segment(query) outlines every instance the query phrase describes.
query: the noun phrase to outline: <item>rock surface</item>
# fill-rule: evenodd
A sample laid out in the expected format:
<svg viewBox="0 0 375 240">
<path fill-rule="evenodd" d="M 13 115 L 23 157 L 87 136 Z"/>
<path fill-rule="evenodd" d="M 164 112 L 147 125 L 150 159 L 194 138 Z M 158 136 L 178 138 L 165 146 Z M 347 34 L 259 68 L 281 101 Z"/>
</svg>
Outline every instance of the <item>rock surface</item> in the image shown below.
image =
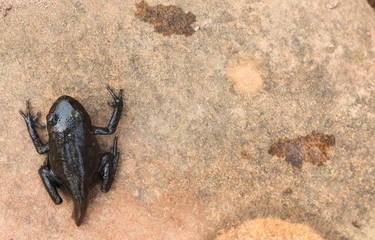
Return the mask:
<svg viewBox="0 0 375 240">
<path fill-rule="evenodd" d="M 173 4 L 197 16 L 194 28 L 199 30 L 189 37 L 174 35 L 169 37 L 156 33 L 151 26 L 135 17 L 135 1 L 37 1 L 5 0 L 0 5 L 4 13 L 0 17 L 0 107 L 2 111 L 0 129 L 0 234 L 3 239 L 212 239 L 246 222 L 263 218 L 281 219 L 308 227 L 325 239 L 375 239 L 375 217 L 375 13 L 365 0 L 340 1 L 334 8 L 327 7 L 328 1 L 243 1 L 148 1 L 149 6 Z M 86 108 L 96 125 L 106 125 L 112 111 L 107 104 L 110 99 L 104 84 L 124 89 L 126 111 L 117 131 L 121 161 L 115 182 L 110 192 L 104 195 L 96 188 L 84 224 L 77 229 L 71 217 L 72 201 L 65 195 L 63 205 L 54 206 L 36 173 L 46 157 L 36 153 L 18 110 L 24 109 L 25 99 L 30 98 L 34 112 L 41 110 L 43 119 L 56 98 L 64 94 L 77 98 Z M 302 169 L 294 169 L 284 161 L 266 153 L 272 143 L 285 136 L 303 136 L 314 131 L 333 133 L 337 143 L 330 150 L 330 159 L 322 167 L 306 163 Z M 113 137 L 99 137 L 104 150 L 109 150 Z"/>
<path fill-rule="evenodd" d="M 217 240 L 239 240 L 243 239 L 250 240 L 254 239 L 259 240 L 282 239 L 293 239 L 316 240 L 324 240 L 320 236 L 316 234 L 313 230 L 305 225 L 299 224 L 294 224 L 284 221 L 276 219 L 270 219 L 258 219 L 246 221 L 238 227 L 234 228 L 223 234 L 218 237 Z"/>
</svg>

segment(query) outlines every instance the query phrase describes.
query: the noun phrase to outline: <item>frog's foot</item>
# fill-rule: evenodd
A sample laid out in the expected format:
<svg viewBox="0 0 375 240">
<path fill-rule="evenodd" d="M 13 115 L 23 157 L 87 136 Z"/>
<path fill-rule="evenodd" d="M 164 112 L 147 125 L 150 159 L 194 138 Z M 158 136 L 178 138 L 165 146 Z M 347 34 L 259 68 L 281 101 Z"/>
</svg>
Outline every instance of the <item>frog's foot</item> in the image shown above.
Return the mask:
<svg viewBox="0 0 375 240">
<path fill-rule="evenodd" d="M 44 128 L 46 127 L 40 124 L 39 124 L 38 120 L 40 116 L 40 115 L 39 111 L 35 116 L 32 116 L 31 112 L 29 99 L 27 99 L 26 102 L 26 112 L 19 111 L 21 115 L 24 119 L 26 123 L 29 133 L 36 149 L 39 154 L 43 154 L 49 151 L 49 144 L 43 144 L 36 130 L 36 128 Z"/>
<path fill-rule="evenodd" d="M 112 96 L 114 100 L 114 102 L 110 102 L 109 105 L 113 107 L 117 107 L 121 106 L 122 108 L 123 102 L 123 98 L 122 100 L 123 95 L 123 91 L 121 88 L 119 93 L 118 97 L 114 92 L 112 88 L 108 85 L 106 87 L 109 92 Z"/>
<path fill-rule="evenodd" d="M 100 127 L 92 126 L 92 129 L 95 134 L 105 135 L 109 135 L 114 133 L 120 120 L 122 112 L 123 106 L 123 90 L 121 89 L 119 93 L 119 95 L 116 95 L 112 89 L 107 85 L 107 89 L 111 95 L 114 101 L 115 102 L 110 103 L 110 105 L 114 107 L 113 113 L 111 118 L 107 126 L 108 127 Z"/>
<path fill-rule="evenodd" d="M 41 129 L 45 128 L 45 126 L 40 124 L 38 121 L 40 117 L 40 112 L 36 112 L 38 113 L 34 116 L 33 117 L 31 113 L 30 102 L 28 98 L 26 101 L 26 110 L 24 114 L 24 112 L 20 110 L 19 112 L 24 119 L 29 128 L 30 127 L 35 128 L 33 127 L 41 128 Z"/>
<path fill-rule="evenodd" d="M 47 165 L 43 165 L 39 170 L 39 173 L 42 179 L 42 181 L 51 198 L 54 202 L 56 204 L 60 204 L 62 203 L 62 199 L 59 195 L 57 191 L 57 187 L 60 185 L 59 182 L 59 181 L 54 173 L 49 169 Z"/>
<path fill-rule="evenodd" d="M 104 192 L 108 192 L 113 182 L 116 171 L 118 165 L 119 155 L 120 154 L 117 149 L 117 137 L 115 137 L 114 140 L 114 144 L 112 149 L 111 152 L 107 152 L 103 154 L 101 161 L 101 166 L 99 170 L 99 173 L 102 178 L 102 182 L 101 191 Z"/>
</svg>

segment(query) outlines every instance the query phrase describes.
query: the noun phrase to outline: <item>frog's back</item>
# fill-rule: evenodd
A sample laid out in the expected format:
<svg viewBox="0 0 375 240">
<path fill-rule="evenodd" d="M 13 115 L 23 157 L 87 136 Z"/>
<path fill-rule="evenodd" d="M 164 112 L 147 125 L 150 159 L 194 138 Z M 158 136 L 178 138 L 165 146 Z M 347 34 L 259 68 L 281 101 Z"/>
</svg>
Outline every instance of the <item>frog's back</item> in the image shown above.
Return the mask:
<svg viewBox="0 0 375 240">
<path fill-rule="evenodd" d="M 89 196 L 89 192 L 95 180 L 100 163 L 100 151 L 98 143 L 91 129 L 92 128 L 90 118 L 86 111 L 80 103 L 74 99 L 68 96 L 62 96 L 54 103 L 47 117 L 47 124 L 49 135 L 49 158 L 48 163 L 51 169 L 61 182 L 62 186 L 68 193 L 72 195 L 75 205 L 75 211 L 76 219 L 82 219 L 87 205 Z"/>
<path fill-rule="evenodd" d="M 85 192 L 89 190 L 95 178 L 100 162 L 100 152 L 96 138 L 92 135 L 88 135 L 83 138 L 81 134 L 73 133 L 63 133 L 58 136 L 50 136 L 50 146 L 49 163 L 52 170 L 61 181 L 68 192 L 74 196 L 78 197 L 85 194 Z"/>
</svg>

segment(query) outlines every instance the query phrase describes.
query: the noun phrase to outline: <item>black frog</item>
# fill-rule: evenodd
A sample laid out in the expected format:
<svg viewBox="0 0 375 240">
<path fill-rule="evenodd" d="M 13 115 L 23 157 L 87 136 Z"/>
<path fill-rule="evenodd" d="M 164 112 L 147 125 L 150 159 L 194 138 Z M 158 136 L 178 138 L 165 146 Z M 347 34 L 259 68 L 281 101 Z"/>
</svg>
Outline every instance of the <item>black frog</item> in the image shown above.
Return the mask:
<svg viewBox="0 0 375 240">
<path fill-rule="evenodd" d="M 108 85 L 107 88 L 115 101 L 111 104 L 114 108 L 111 118 L 107 127 L 97 127 L 91 124 L 90 116 L 81 104 L 73 98 L 65 95 L 58 98 L 52 106 L 47 116 L 47 128 L 49 139 L 48 144 L 43 144 L 35 128 L 45 128 L 38 123 L 39 113 L 32 117 L 29 100 L 26 101 L 26 112 L 19 111 L 26 123 L 30 135 L 38 153 L 41 154 L 48 153 L 48 157 L 39 170 L 42 181 L 50 196 L 55 204 L 62 204 L 62 199 L 56 189 L 59 188 L 72 196 L 74 204 L 74 218 L 77 226 L 81 225 L 87 209 L 91 190 L 95 184 L 101 181 L 101 191 L 106 192 L 110 190 L 115 174 L 119 159 L 119 152 L 117 149 L 117 137 L 115 137 L 112 150 L 103 154 L 100 153 L 100 149 L 95 135 L 108 135 L 114 133 L 120 120 L 123 107 L 122 91 L 121 89 L 118 97 Z"/>
</svg>

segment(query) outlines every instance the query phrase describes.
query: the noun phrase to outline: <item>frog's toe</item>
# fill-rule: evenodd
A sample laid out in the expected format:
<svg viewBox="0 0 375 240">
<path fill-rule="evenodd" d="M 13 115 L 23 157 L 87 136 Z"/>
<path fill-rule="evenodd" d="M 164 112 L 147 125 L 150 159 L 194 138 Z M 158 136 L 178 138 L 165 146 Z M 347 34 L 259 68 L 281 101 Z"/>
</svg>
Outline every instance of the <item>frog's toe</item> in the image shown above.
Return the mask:
<svg viewBox="0 0 375 240">
<path fill-rule="evenodd" d="M 20 115 L 26 120 L 26 118 L 27 118 L 25 113 L 21 110 L 19 110 Z"/>
<path fill-rule="evenodd" d="M 114 103 L 110 103 L 110 105 L 115 107 L 116 106 L 121 105 L 123 101 L 122 99 L 123 93 L 123 89 L 120 89 L 119 94 L 120 95 L 116 95 L 113 90 L 108 84 L 106 87 L 109 92 L 114 100 Z"/>
<path fill-rule="evenodd" d="M 19 110 L 19 112 L 24 119 L 27 120 L 30 115 L 30 103 L 28 98 L 26 101 L 26 111 L 24 112 L 21 110 Z"/>
</svg>

